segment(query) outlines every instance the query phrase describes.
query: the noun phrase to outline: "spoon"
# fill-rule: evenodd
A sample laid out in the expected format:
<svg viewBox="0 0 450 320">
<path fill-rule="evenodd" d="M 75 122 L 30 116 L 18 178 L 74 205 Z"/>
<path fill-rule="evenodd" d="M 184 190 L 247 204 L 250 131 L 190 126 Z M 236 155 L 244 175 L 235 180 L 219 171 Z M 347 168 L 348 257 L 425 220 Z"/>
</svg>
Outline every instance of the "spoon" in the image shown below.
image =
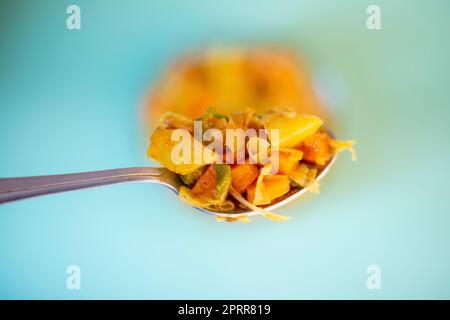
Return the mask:
<svg viewBox="0 0 450 320">
<path fill-rule="evenodd" d="M 133 167 L 127 168 L 80 173 L 40 176 L 12 178 L 0 178 L 0 204 L 6 203 L 23 199 L 55 193 L 113 184 L 129 182 L 143 182 L 154 183 L 163 185 L 178 194 L 180 186 L 183 185 L 178 176 L 178 175 L 164 168 Z M 298 198 L 306 193 L 308 189 L 303 188 L 274 204 L 263 208 L 268 211 L 278 208 Z M 218 212 L 196 207 L 200 211 L 222 217 L 232 217 L 249 216 L 259 214 L 256 212 L 245 210 L 234 213 Z M 324 168 L 319 173 L 316 179 L 319 181 L 326 175 L 335 160 L 335 155 Z"/>
</svg>

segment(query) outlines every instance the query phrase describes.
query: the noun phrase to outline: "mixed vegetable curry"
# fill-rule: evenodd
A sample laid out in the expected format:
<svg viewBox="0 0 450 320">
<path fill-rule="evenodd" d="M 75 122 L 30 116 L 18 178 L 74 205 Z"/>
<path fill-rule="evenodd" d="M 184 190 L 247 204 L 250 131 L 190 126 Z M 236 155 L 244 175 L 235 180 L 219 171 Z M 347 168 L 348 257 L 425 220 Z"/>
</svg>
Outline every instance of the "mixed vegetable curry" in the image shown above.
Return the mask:
<svg viewBox="0 0 450 320">
<path fill-rule="evenodd" d="M 336 140 L 322 127 L 323 121 L 316 116 L 299 114 L 292 111 L 272 110 L 263 114 L 255 114 L 253 110 L 227 115 L 218 114 L 210 109 L 198 119 L 191 119 L 179 114 L 168 112 L 162 119 L 162 125 L 153 133 L 147 154 L 171 171 L 177 173 L 183 183 L 179 191 L 179 198 L 193 206 L 219 212 L 230 213 L 220 219 L 248 221 L 248 216 L 238 213 L 249 210 L 274 220 L 283 220 L 287 217 L 267 212 L 264 208 L 274 204 L 291 194 L 305 188 L 315 193 L 320 189 L 316 177 L 338 152 L 344 149 L 350 150 L 354 161 L 353 141 Z M 173 132 L 181 128 L 186 131 L 192 144 L 210 152 L 199 161 L 187 161 L 180 163 L 174 162 L 173 153 L 179 142 L 173 140 Z M 220 151 L 207 149 L 212 145 L 201 140 L 202 134 L 209 129 L 215 129 L 225 137 L 227 130 L 253 130 L 257 135 L 244 137 L 239 146 L 238 140 L 229 141 L 217 135 L 214 141 L 223 147 Z M 195 120 L 200 123 L 202 132 L 199 140 L 195 128 Z M 264 141 L 261 133 L 269 133 Z M 276 141 L 270 133 L 277 132 Z M 260 148 L 264 143 L 267 149 Z M 241 153 L 240 161 L 236 161 Z M 232 214 L 239 218 L 234 219 Z"/>
</svg>

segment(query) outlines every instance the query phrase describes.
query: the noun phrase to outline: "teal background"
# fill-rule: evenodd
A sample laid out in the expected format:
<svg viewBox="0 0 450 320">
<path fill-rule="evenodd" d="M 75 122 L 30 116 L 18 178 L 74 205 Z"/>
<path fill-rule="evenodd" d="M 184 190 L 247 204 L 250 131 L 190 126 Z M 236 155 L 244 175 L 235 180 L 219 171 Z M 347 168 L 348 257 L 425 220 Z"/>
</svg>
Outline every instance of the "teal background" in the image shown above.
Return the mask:
<svg viewBox="0 0 450 320">
<path fill-rule="evenodd" d="M 449 169 L 449 60 L 450 2 L 446 1 L 187 1 L 49 1 L 0 1 L 0 176 L 5 177 L 86 171 L 121 167 L 153 165 L 145 154 L 148 139 L 138 113 L 148 90 L 170 60 L 187 50 L 219 43 L 280 44 L 302 52 L 310 63 L 322 95 L 335 116 L 337 137 L 357 140 L 358 162 L 352 163 L 348 154 L 343 154 L 322 185 L 322 192 L 277 211 L 295 218 L 278 224 L 261 218 L 248 223 L 220 223 L 178 202 L 170 191 L 152 184 L 126 184 L 43 197 L 0 206 L 0 298 L 62 299 L 147 298 L 153 299 L 242 298 L 328 298 L 335 299 L 450 298 L 450 208 L 448 194 Z M 382 31 L 369 31 L 366 27 L 366 7 L 372 3 L 381 6 Z M 71 31 L 65 27 L 67 5 L 74 3 L 81 7 L 82 29 Z M 382 290 L 368 290 L 366 268 L 373 263 L 380 266 L 382 273 Z M 81 290 L 66 289 L 66 267 L 73 264 L 81 267 Z"/>
</svg>

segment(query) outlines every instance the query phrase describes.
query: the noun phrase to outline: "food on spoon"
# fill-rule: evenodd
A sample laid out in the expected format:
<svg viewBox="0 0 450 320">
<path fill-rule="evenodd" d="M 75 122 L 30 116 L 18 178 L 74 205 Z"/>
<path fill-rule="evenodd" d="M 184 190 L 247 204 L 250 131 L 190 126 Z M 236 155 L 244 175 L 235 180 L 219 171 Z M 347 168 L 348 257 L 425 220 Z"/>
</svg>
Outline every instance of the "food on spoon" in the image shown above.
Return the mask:
<svg viewBox="0 0 450 320">
<path fill-rule="evenodd" d="M 338 152 L 345 149 L 350 150 L 354 160 L 353 141 L 337 141 L 322 127 L 323 121 L 316 116 L 299 114 L 282 110 L 274 110 L 261 114 L 255 114 L 253 110 L 227 115 L 217 114 L 211 109 L 196 120 L 189 119 L 184 116 L 172 113 L 164 115 L 161 126 L 152 135 L 148 155 L 170 170 L 178 174 L 184 185 L 180 187 L 179 194 L 180 199 L 194 206 L 228 214 L 227 219 L 237 219 L 248 221 L 248 217 L 243 216 L 240 212 L 250 210 L 276 221 L 285 220 L 283 216 L 266 212 L 264 208 L 274 204 L 293 192 L 306 188 L 313 192 L 318 192 L 317 176 Z M 235 139 L 239 133 L 246 134 L 240 139 Z M 233 140 L 228 142 L 230 132 Z"/>
</svg>

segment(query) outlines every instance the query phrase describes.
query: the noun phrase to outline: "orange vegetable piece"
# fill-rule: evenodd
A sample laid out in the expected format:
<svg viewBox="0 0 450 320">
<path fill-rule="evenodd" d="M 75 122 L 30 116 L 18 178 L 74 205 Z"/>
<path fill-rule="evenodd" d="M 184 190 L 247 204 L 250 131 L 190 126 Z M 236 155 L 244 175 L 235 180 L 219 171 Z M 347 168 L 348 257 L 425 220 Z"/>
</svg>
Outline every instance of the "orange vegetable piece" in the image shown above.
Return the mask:
<svg viewBox="0 0 450 320">
<path fill-rule="evenodd" d="M 256 182 L 253 182 L 247 189 L 247 200 L 251 203 L 253 203 L 255 195 L 256 189 Z"/>
<path fill-rule="evenodd" d="M 253 164 L 239 164 L 231 168 L 232 178 L 232 186 L 240 193 L 244 193 L 249 186 L 256 180 L 259 175 L 259 170 L 257 166 Z"/>
<path fill-rule="evenodd" d="M 259 195 L 260 199 L 255 203 L 255 199 L 257 184 L 256 182 L 247 188 L 247 200 L 252 203 L 256 205 L 263 205 L 271 203 L 275 199 L 290 191 L 290 182 L 288 176 L 284 175 L 265 175 L 258 185 L 259 191 L 261 194 Z"/>
<path fill-rule="evenodd" d="M 290 182 L 288 176 L 284 175 L 266 175 L 263 179 L 260 191 L 262 194 L 262 199 L 257 200 L 256 205 L 269 204 L 275 199 L 283 195 L 288 192 L 289 192 L 290 188 Z"/>
<path fill-rule="evenodd" d="M 298 166 L 299 162 L 300 161 L 293 161 L 290 154 L 286 152 L 280 151 L 278 155 L 279 157 L 279 166 L 278 173 L 281 174 L 288 175 Z"/>
<path fill-rule="evenodd" d="M 330 136 L 324 131 L 319 131 L 310 137 L 305 140 L 300 148 L 301 151 L 303 151 L 303 160 L 320 165 L 325 165 L 329 160 L 331 156 L 331 149 L 329 144 L 330 140 Z"/>
<path fill-rule="evenodd" d="M 210 165 L 205 171 L 201 177 L 198 180 L 192 189 L 193 194 L 201 194 L 209 197 L 213 197 L 215 196 L 215 192 L 217 188 L 217 180 L 216 171 L 214 165 Z"/>
</svg>

